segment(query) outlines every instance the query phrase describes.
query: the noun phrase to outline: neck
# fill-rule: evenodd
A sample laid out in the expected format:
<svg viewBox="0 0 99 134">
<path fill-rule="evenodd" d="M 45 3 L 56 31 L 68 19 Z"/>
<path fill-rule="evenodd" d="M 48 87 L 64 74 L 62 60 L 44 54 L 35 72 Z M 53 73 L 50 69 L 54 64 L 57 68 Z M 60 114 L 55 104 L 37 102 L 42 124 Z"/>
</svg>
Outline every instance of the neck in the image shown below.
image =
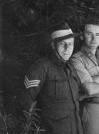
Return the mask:
<svg viewBox="0 0 99 134">
<path fill-rule="evenodd" d="M 97 48 L 90 48 L 86 46 L 86 47 L 91 53 L 95 55 Z"/>
</svg>

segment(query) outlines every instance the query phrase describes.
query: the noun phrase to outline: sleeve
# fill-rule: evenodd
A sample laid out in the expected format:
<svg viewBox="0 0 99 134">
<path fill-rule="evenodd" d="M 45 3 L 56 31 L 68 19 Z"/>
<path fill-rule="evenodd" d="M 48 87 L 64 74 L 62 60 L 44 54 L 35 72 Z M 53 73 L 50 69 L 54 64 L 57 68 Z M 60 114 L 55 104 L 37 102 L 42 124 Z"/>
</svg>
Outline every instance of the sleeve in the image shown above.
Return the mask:
<svg viewBox="0 0 99 134">
<path fill-rule="evenodd" d="M 29 70 L 26 76 L 25 75 L 24 83 L 26 92 L 28 95 L 28 99 L 30 99 L 26 101 L 30 101 L 30 103 L 36 100 L 36 98 L 38 95 L 40 91 L 45 80 L 45 74 L 46 76 L 45 70 L 43 65 L 39 63 L 39 64 L 32 65 L 32 66 Z"/>
<path fill-rule="evenodd" d="M 84 66 L 83 62 L 81 58 L 82 57 L 79 57 L 73 56 L 71 60 L 71 64 L 73 65 L 76 70 L 79 77 L 81 81 L 81 83 L 88 82 L 93 82 L 93 81 L 89 73 Z"/>
</svg>

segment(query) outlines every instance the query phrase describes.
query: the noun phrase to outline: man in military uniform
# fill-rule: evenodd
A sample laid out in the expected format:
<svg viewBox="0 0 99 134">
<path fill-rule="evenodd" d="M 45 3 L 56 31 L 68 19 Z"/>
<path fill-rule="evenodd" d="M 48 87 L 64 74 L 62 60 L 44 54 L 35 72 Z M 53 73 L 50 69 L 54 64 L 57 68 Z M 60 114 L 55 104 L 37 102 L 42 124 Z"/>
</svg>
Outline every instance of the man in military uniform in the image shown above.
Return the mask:
<svg viewBox="0 0 99 134">
<path fill-rule="evenodd" d="M 40 59 L 33 64 L 25 77 L 24 83 L 26 88 L 26 90 L 29 95 L 32 102 L 36 100 L 37 100 L 37 103 L 40 110 L 41 124 L 45 130 L 46 131 L 41 133 L 50 134 L 82 134 L 82 128 L 79 115 L 79 110 L 78 95 L 79 87 L 78 83 L 80 83 L 76 73 L 72 66 L 70 65 L 68 61 L 72 54 L 74 46 L 74 36 L 72 31 L 69 27 L 67 23 L 66 24 L 62 24 L 58 25 L 53 28 L 54 29 L 51 33 L 51 46 L 52 52 L 49 57 L 43 58 Z"/>
<path fill-rule="evenodd" d="M 71 61 L 73 65 L 77 71 L 77 72 L 82 84 L 82 91 L 84 96 L 82 96 L 83 100 L 82 103 L 83 101 L 84 106 L 82 118 L 84 126 L 85 134 L 99 134 L 99 50 L 97 49 L 99 45 L 99 20 L 97 17 L 93 17 L 92 15 L 90 16 L 88 16 L 85 24 L 84 33 L 84 43 L 80 51 L 73 55 L 73 56 Z"/>
</svg>

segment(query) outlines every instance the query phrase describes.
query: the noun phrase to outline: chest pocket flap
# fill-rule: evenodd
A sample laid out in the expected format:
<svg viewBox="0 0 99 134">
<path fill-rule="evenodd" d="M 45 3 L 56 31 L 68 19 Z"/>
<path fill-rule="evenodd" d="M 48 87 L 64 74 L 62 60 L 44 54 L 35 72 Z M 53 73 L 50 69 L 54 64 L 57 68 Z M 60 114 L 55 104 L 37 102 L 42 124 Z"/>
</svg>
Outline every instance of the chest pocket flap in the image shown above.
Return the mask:
<svg viewBox="0 0 99 134">
<path fill-rule="evenodd" d="M 69 88 L 68 82 L 66 78 L 61 77 L 57 76 L 53 76 L 55 77 L 50 77 L 48 81 L 48 88 L 47 86 L 48 90 L 48 96 L 53 98 L 56 99 L 67 99 L 68 98 Z"/>
</svg>

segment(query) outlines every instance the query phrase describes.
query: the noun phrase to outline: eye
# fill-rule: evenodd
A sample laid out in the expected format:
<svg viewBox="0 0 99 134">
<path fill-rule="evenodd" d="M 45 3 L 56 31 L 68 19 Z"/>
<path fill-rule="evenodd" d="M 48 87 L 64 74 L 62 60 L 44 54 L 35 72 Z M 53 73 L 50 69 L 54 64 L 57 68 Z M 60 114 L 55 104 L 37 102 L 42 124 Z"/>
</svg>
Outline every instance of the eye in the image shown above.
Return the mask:
<svg viewBox="0 0 99 134">
<path fill-rule="evenodd" d="M 74 44 L 71 42 L 68 43 L 70 47 L 71 46 Z"/>
<path fill-rule="evenodd" d="M 88 35 L 92 35 L 92 33 L 91 32 L 87 32 L 84 34 Z"/>
<path fill-rule="evenodd" d="M 57 44 L 62 45 L 66 44 L 64 43 L 66 42 L 60 42 Z"/>
</svg>

